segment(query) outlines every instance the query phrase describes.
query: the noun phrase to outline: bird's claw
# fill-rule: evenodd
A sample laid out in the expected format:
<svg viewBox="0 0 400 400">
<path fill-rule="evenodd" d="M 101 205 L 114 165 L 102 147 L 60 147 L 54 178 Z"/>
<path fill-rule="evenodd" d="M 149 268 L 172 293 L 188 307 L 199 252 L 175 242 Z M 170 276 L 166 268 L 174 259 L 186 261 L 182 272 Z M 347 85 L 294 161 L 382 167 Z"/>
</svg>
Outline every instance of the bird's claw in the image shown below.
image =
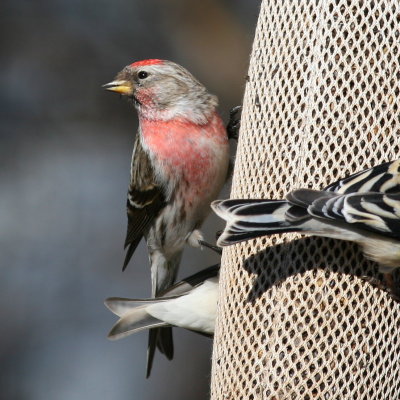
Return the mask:
<svg viewBox="0 0 400 400">
<path fill-rule="evenodd" d="M 227 125 L 227 131 L 228 137 L 229 139 L 238 140 L 240 126 L 241 122 L 241 117 L 242 107 L 241 105 L 233 107 L 230 111 L 230 116 L 229 121 Z"/>
<path fill-rule="evenodd" d="M 222 254 L 222 250 L 219 246 L 213 245 L 203 240 L 199 240 L 199 243 L 201 247 L 205 247 L 210 249 L 214 251 L 220 255 Z"/>
</svg>

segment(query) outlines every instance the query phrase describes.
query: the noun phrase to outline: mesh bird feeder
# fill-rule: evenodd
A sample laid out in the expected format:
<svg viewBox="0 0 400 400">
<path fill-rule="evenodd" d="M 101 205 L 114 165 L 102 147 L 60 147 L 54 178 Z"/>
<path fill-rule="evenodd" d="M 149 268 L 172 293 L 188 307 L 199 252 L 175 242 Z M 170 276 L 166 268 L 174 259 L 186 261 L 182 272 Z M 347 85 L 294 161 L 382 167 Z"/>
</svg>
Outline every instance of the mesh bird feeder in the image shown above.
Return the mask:
<svg viewBox="0 0 400 400">
<path fill-rule="evenodd" d="M 303 0 L 265 0 L 262 4 L 251 57 L 242 115 L 242 123 L 233 180 L 232 198 L 283 198 L 288 191 L 302 187 L 321 189 L 328 184 L 357 171 L 400 157 L 400 51 L 400 5 L 399 1 Z M 400 400 L 400 305 L 384 291 L 368 283 L 362 276 L 378 277 L 376 265 L 366 260 L 356 245 L 343 241 L 287 234 L 263 238 L 226 248 L 223 253 L 219 301 L 213 356 L 211 395 L 212 400 L 233 399 L 285 400 L 290 399 L 335 399 Z"/>
</svg>

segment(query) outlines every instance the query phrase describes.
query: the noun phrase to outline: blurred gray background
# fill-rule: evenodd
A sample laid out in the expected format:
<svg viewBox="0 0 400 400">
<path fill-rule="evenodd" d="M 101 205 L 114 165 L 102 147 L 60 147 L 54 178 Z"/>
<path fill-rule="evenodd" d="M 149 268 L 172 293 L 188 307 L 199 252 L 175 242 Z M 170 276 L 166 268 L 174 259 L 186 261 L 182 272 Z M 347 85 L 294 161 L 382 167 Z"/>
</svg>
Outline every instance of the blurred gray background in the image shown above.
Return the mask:
<svg viewBox="0 0 400 400">
<path fill-rule="evenodd" d="M 121 271 L 124 254 L 122 247 L 126 228 L 125 204 L 133 139 L 137 125 L 136 114 L 129 103 L 101 90 L 100 85 L 111 81 L 117 72 L 131 62 L 147 58 L 161 58 L 173 60 L 185 66 L 220 99 L 220 109 L 225 120 L 231 107 L 241 103 L 251 46 L 260 0 L 37 0 L 2 0 L 0 19 L 1 42 L 0 85 L 1 144 L 0 149 L 0 244 L 1 264 L 0 301 L 0 398 L 9 400 L 78 399 L 207 399 L 209 392 L 211 341 L 199 335 L 175 329 L 175 359 L 170 363 L 157 354 L 150 380 L 145 379 L 147 333 L 141 333 L 116 342 L 109 342 L 105 337 L 116 319 L 102 304 L 108 296 L 149 297 L 150 279 L 146 248 L 142 242 L 125 273 Z M 178 276 L 183 277 L 218 261 L 218 257 L 206 250 L 187 249 Z M 205 225 L 206 238 L 213 242 L 215 230 L 223 225 L 211 215 Z"/>
</svg>

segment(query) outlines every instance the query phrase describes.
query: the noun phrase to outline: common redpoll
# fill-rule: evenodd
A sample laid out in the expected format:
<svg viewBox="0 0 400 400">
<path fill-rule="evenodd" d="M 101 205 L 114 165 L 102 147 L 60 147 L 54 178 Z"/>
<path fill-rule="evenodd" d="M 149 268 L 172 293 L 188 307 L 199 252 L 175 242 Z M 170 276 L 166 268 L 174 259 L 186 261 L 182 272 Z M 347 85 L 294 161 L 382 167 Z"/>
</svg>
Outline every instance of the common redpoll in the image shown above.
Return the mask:
<svg viewBox="0 0 400 400">
<path fill-rule="evenodd" d="M 217 196 L 227 177 L 229 158 L 229 150 L 227 133 L 221 118 L 216 110 L 218 102 L 216 98 L 184 68 L 170 61 L 154 59 L 136 62 L 124 68 L 111 83 L 104 85 L 106 89 L 126 96 L 132 100 L 137 110 L 139 119 L 139 128 L 134 145 L 127 204 L 128 226 L 125 244 L 128 248 L 123 268 L 127 265 L 142 237 L 146 238 L 151 265 L 152 296 L 155 297 L 172 285 L 175 279 L 185 243 L 198 247 L 202 236 L 199 229 L 210 210 L 210 204 Z M 173 352 L 171 330 L 167 328 L 162 330 L 151 330 L 149 339 L 148 372 L 150 371 L 156 342 L 159 348 L 168 358 L 172 358 Z"/>
<path fill-rule="evenodd" d="M 120 318 L 110 331 L 108 337 L 113 340 L 119 339 L 143 330 L 158 327 L 176 326 L 202 333 L 209 336 L 213 335 L 215 322 L 217 304 L 219 263 L 199 272 L 171 286 L 155 299 L 141 299 L 109 298 L 105 301 L 105 305 Z"/>
<path fill-rule="evenodd" d="M 227 221 L 227 226 L 218 240 L 218 245 L 225 246 L 258 237 L 275 233 L 296 232 L 356 242 L 361 245 L 366 256 L 379 263 L 381 272 L 390 272 L 393 268 L 400 267 L 400 159 L 362 171 L 335 183 L 320 191 L 305 189 L 294 190 L 287 195 L 285 200 L 229 200 L 213 202 L 212 207 L 219 216 Z"/>
</svg>

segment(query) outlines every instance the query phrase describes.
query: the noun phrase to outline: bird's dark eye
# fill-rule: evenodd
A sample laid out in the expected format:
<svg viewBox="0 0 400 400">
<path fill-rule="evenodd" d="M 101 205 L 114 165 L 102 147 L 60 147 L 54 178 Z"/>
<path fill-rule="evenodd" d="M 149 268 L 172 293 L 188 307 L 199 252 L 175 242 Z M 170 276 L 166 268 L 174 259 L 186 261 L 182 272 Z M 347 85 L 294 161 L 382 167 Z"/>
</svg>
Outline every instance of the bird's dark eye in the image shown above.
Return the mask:
<svg viewBox="0 0 400 400">
<path fill-rule="evenodd" d="M 139 79 L 143 79 L 147 78 L 149 74 L 145 71 L 139 71 L 138 74 Z"/>
</svg>

